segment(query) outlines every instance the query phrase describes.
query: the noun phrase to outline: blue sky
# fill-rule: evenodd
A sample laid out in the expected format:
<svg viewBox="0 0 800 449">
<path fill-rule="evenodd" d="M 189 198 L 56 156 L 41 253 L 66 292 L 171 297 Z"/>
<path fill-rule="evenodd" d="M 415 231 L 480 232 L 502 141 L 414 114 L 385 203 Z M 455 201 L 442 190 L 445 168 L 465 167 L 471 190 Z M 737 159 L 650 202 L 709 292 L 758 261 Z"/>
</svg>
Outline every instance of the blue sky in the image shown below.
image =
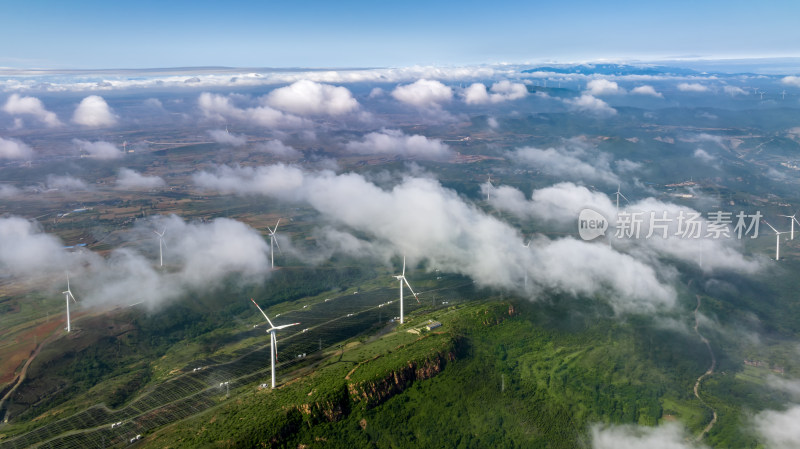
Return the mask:
<svg viewBox="0 0 800 449">
<path fill-rule="evenodd" d="M 401 2 L 361 1 L 161 1 L 95 1 L 69 2 L 35 1 L 7 2 L 0 9 L 0 67 L 37 68 L 138 68 L 217 65 L 240 67 L 347 67 L 468 64 L 554 60 L 564 62 L 604 59 L 667 59 L 687 57 L 713 58 L 800 55 L 799 1 L 774 1 L 764 4 L 736 1 L 570 1 L 438 2 L 413 0 Z"/>
</svg>

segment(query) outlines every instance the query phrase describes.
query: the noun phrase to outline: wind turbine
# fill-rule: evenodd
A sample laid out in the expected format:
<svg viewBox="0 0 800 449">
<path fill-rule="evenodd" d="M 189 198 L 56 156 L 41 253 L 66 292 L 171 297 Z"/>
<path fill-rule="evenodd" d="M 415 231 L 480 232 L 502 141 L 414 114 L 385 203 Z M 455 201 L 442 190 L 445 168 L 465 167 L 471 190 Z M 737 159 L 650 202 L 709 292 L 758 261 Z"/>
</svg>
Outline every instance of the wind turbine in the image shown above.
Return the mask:
<svg viewBox="0 0 800 449">
<path fill-rule="evenodd" d="M 524 286 L 525 290 L 527 290 L 528 278 L 527 273 L 527 269 L 525 269 L 524 272 Z M 531 240 L 530 242 L 530 240 L 525 244 L 523 245 L 526 249 L 530 247 Z"/>
<path fill-rule="evenodd" d="M 786 215 L 780 215 L 783 217 L 790 218 L 791 220 L 791 224 L 790 239 L 793 240 L 794 238 L 794 226 L 795 222 L 796 222 L 800 223 L 796 218 L 796 214 L 790 216 Z"/>
<path fill-rule="evenodd" d="M 271 268 L 274 268 L 274 246 L 277 246 L 282 255 L 282 251 L 280 249 L 279 244 L 276 238 L 276 233 L 280 220 L 279 218 L 273 230 L 268 225 L 267 228 L 269 231 L 270 238 L 271 260 Z"/>
<path fill-rule="evenodd" d="M 267 321 L 270 326 L 271 327 L 265 331 L 270 334 L 270 342 L 271 340 L 270 348 L 271 370 L 271 388 L 275 389 L 275 365 L 277 361 L 277 342 L 275 334 L 279 330 L 301 324 L 299 323 L 294 323 L 278 326 L 274 326 L 265 313 L 251 297 L 253 303 L 259 310 Z"/>
<path fill-rule="evenodd" d="M 780 236 L 781 234 L 785 234 L 787 232 L 780 232 L 778 231 L 771 225 L 765 220 L 763 220 L 776 234 L 776 261 L 780 260 L 779 259 L 780 253 Z"/>
<path fill-rule="evenodd" d="M 413 289 L 408 282 L 405 276 L 405 256 L 403 259 L 403 267 L 401 275 L 395 275 L 394 278 L 399 280 L 400 302 L 400 323 L 403 324 L 404 322 L 404 313 L 403 290 L 403 286 L 404 282 L 416 299 L 419 303 L 418 294 L 413 291 Z"/>
<path fill-rule="evenodd" d="M 487 198 L 487 201 L 491 200 L 490 199 L 490 192 L 492 188 L 491 177 L 491 175 L 489 175 L 488 178 Z"/>
<path fill-rule="evenodd" d="M 783 100 L 785 100 L 786 92 L 784 89 L 781 93 L 782 99 Z"/>
<path fill-rule="evenodd" d="M 70 289 L 69 282 L 69 277 L 68 272 L 66 272 L 67 286 L 67 290 L 61 293 L 65 294 L 66 308 L 66 318 L 67 324 L 66 331 L 71 333 L 70 309 L 70 304 L 69 302 L 70 298 L 76 303 L 77 303 Z"/>
<path fill-rule="evenodd" d="M 619 211 L 619 205 L 620 197 L 624 198 L 626 202 L 630 203 L 630 201 L 621 192 L 620 188 L 620 184 L 618 184 L 618 189 L 615 194 L 616 196 L 616 206 L 617 214 Z"/>
<path fill-rule="evenodd" d="M 153 231 L 159 238 L 159 245 L 160 263 L 160 267 L 163 267 L 163 246 L 165 246 L 165 244 L 163 239 L 166 229 L 166 225 L 161 233 L 159 233 L 155 230 Z"/>
<path fill-rule="evenodd" d="M 763 91 L 759 92 L 760 96 L 760 100 L 763 100 L 763 97 L 765 93 L 766 92 Z"/>
</svg>

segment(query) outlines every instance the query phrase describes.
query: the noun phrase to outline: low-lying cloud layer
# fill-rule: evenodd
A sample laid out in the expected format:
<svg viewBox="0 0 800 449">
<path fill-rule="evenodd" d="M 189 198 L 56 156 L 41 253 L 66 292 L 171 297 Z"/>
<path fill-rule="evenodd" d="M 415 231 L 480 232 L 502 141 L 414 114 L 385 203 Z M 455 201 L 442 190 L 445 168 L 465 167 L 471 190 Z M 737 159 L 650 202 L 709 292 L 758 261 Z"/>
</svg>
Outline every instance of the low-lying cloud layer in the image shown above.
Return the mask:
<svg viewBox="0 0 800 449">
<path fill-rule="evenodd" d="M 92 142 L 79 139 L 74 139 L 73 142 L 81 151 L 87 153 L 89 157 L 104 160 L 109 160 L 122 158 L 125 154 L 117 146 L 112 143 L 104 141 L 98 141 Z"/>
<path fill-rule="evenodd" d="M 538 237 L 529 249 L 523 246 L 523 238 L 513 227 L 483 212 L 434 180 L 425 178 L 408 177 L 387 191 L 354 173 L 338 175 L 330 171 L 306 172 L 297 167 L 280 165 L 258 167 L 220 167 L 214 172 L 202 172 L 194 176 L 195 185 L 204 189 L 246 195 L 264 195 L 285 201 L 306 203 L 318 211 L 325 220 L 344 232 L 348 229 L 372 237 L 373 243 L 387 247 L 387 255 L 404 253 L 411 263 L 425 259 L 432 267 L 469 276 L 480 285 L 505 288 L 523 291 L 523 277 L 529 277 L 531 291 L 557 291 L 580 295 L 605 297 L 617 312 L 648 312 L 674 306 L 675 292 L 652 267 L 605 245 L 592 244 L 569 238 L 554 241 Z"/>
<path fill-rule="evenodd" d="M 157 176 L 146 176 L 127 168 L 121 168 L 116 180 L 116 187 L 123 190 L 150 190 L 163 187 L 165 186 L 165 181 L 161 178 Z"/>
<path fill-rule="evenodd" d="M 202 93 L 198 99 L 198 105 L 202 114 L 207 118 L 221 122 L 232 120 L 269 128 L 295 128 L 304 126 L 308 123 L 303 119 L 294 115 L 285 113 L 268 106 L 260 106 L 241 108 L 236 106 L 231 97 L 209 93 Z"/>
<path fill-rule="evenodd" d="M 355 111 L 359 108 L 359 104 L 353 97 L 350 91 L 345 87 L 323 84 L 308 80 L 301 80 L 290 85 L 273 90 L 265 98 L 266 104 L 277 109 L 300 115 L 323 115 L 338 116 Z"/>
<path fill-rule="evenodd" d="M 407 135 L 399 130 L 385 129 L 378 132 L 372 132 L 364 135 L 361 141 L 350 141 L 344 147 L 351 152 L 361 154 L 389 154 L 426 159 L 444 159 L 449 157 L 453 154 L 449 147 L 438 139 L 430 139 L 421 135 Z"/>
<path fill-rule="evenodd" d="M 16 139 L 7 139 L 0 137 L 0 159 L 30 159 L 33 154 L 33 150 L 28 145 L 21 141 Z"/>
<path fill-rule="evenodd" d="M 497 103 L 524 98 L 528 92 L 526 86 L 521 83 L 513 83 L 507 80 L 494 83 L 489 90 L 483 83 L 475 83 L 466 88 L 463 95 L 465 103 L 470 104 L 484 104 Z"/>
<path fill-rule="evenodd" d="M 421 79 L 411 84 L 398 86 L 393 90 L 391 95 L 397 100 L 404 103 L 421 108 L 437 108 L 451 101 L 453 96 L 453 90 L 439 81 L 433 80 Z"/>
</svg>

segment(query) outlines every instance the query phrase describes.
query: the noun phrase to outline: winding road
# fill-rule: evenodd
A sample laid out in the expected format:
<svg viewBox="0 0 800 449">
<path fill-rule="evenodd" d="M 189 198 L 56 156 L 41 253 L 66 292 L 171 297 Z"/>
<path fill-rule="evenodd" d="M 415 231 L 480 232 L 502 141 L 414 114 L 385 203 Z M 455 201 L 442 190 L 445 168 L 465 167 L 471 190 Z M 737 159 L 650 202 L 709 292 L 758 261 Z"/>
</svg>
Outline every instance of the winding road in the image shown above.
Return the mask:
<svg viewBox="0 0 800 449">
<path fill-rule="evenodd" d="M 716 366 L 716 359 L 709 342 L 698 330 L 699 325 L 698 316 L 698 312 L 701 305 L 701 296 L 696 294 L 697 304 L 694 314 L 695 319 L 694 330 L 706 346 L 709 352 L 711 359 L 711 364 L 707 371 L 700 376 L 697 379 L 693 389 L 695 397 L 700 400 L 700 402 L 711 410 L 713 414 L 712 420 L 709 423 L 696 438 L 695 441 L 697 442 L 701 441 L 717 422 L 718 416 L 716 410 L 702 399 L 699 394 L 699 390 L 703 379 L 713 374 Z"/>
</svg>

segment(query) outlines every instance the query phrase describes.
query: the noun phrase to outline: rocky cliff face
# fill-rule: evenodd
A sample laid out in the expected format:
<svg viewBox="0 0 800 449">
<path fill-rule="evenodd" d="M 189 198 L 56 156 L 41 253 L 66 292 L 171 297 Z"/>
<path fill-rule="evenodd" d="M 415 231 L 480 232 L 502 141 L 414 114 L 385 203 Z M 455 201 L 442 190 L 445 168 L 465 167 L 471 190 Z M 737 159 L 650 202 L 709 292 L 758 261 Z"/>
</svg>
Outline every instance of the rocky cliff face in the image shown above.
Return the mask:
<svg viewBox="0 0 800 449">
<path fill-rule="evenodd" d="M 376 380 L 348 384 L 348 392 L 351 399 L 354 403 L 362 403 L 368 408 L 376 406 L 408 388 L 414 381 L 428 379 L 437 375 L 445 368 L 447 361 L 455 360 L 457 354 L 453 351 L 446 351 L 437 353 L 419 362 L 411 361 L 405 365 L 394 370 L 384 377 Z"/>
</svg>

